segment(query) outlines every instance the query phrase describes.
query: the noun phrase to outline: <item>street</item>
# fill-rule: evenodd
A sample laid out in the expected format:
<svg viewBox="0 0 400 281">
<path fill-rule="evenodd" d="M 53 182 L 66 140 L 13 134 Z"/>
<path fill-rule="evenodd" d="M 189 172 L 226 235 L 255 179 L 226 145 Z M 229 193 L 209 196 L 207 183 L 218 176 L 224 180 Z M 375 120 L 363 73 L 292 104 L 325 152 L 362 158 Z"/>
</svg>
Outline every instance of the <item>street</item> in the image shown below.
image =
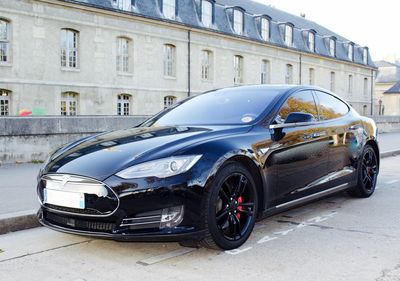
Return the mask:
<svg viewBox="0 0 400 281">
<path fill-rule="evenodd" d="M 258 222 L 249 240 L 238 250 L 221 252 L 213 250 L 185 248 L 176 243 L 124 243 L 59 233 L 42 227 L 12 233 L 0 236 L 0 281 L 14 280 L 66 280 L 70 281 L 85 280 L 201 280 L 335 280 L 400 280 L 400 206 L 399 202 L 400 190 L 400 156 L 382 159 L 376 193 L 370 199 L 353 199 L 343 193 L 269 218 Z"/>
</svg>

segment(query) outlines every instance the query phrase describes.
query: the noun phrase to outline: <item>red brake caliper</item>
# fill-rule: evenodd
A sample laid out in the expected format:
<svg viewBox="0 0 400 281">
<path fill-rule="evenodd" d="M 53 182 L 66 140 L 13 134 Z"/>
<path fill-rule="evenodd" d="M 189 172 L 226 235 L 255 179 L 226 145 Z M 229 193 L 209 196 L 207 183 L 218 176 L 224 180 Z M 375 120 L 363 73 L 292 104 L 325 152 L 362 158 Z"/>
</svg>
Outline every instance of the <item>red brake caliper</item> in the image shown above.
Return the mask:
<svg viewBox="0 0 400 281">
<path fill-rule="evenodd" d="M 239 220 L 241 215 L 240 213 L 239 210 L 240 212 L 243 208 L 242 206 L 238 206 L 237 209 L 238 213 L 237 211 L 236 215 Z M 237 203 L 241 203 L 243 202 L 242 197 L 239 197 L 237 201 L 239 202 Z"/>
</svg>

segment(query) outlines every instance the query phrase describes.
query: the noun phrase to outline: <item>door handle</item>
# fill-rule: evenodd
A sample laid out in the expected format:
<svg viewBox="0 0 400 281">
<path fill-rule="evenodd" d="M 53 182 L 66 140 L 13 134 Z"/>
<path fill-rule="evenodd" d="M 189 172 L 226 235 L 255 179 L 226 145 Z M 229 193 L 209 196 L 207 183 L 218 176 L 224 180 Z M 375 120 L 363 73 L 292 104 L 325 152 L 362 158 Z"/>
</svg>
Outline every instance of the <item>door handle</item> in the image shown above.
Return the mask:
<svg viewBox="0 0 400 281">
<path fill-rule="evenodd" d="M 311 134 L 304 134 L 303 137 L 305 139 L 313 139 L 315 138 L 327 136 L 327 132 L 325 131 L 318 131 L 320 132 L 316 132 Z"/>
</svg>

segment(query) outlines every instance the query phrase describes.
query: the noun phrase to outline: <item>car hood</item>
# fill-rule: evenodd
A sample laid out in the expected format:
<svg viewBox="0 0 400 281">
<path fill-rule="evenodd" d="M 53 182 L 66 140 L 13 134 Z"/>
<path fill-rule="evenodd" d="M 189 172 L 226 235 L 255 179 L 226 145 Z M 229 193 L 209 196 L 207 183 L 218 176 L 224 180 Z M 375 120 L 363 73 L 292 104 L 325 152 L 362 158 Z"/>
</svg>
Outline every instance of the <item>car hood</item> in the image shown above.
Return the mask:
<svg viewBox="0 0 400 281">
<path fill-rule="evenodd" d="M 251 126 L 206 126 L 196 127 L 175 126 L 171 127 L 141 127 L 103 133 L 84 138 L 63 147 L 55 152 L 50 158 L 41 173 L 65 173 L 85 176 L 101 180 L 103 180 L 127 167 L 143 162 L 151 160 L 170 156 L 189 145 L 213 138 L 245 132 L 249 130 Z"/>
</svg>

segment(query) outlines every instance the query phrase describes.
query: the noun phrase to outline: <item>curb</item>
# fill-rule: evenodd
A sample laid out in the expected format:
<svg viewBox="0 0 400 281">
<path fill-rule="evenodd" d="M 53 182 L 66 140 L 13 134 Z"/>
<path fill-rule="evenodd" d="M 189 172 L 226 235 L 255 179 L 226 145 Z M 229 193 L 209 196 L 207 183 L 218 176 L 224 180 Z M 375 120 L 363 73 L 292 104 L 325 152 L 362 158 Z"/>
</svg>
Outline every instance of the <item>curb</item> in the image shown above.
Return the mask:
<svg viewBox="0 0 400 281">
<path fill-rule="evenodd" d="M 383 152 L 380 153 L 380 158 L 386 158 L 398 155 L 400 154 L 400 149 L 396 149 L 396 150 L 387 151 Z"/>
<path fill-rule="evenodd" d="M 36 210 L 27 210 L 29 211 L 24 211 L 11 213 L 3 214 L 0 215 L 0 235 L 21 230 L 32 228 L 40 226 L 36 216 Z"/>
<path fill-rule="evenodd" d="M 12 232 L 33 228 L 40 226 L 40 223 L 38 222 L 36 214 L 37 210 L 27 210 L 29 211 L 24 211 L 12 213 L 4 214 L 0 215 L 0 235 Z M 380 153 L 380 158 L 386 158 L 398 155 L 400 155 L 400 148 L 395 150 L 387 151 Z"/>
</svg>

